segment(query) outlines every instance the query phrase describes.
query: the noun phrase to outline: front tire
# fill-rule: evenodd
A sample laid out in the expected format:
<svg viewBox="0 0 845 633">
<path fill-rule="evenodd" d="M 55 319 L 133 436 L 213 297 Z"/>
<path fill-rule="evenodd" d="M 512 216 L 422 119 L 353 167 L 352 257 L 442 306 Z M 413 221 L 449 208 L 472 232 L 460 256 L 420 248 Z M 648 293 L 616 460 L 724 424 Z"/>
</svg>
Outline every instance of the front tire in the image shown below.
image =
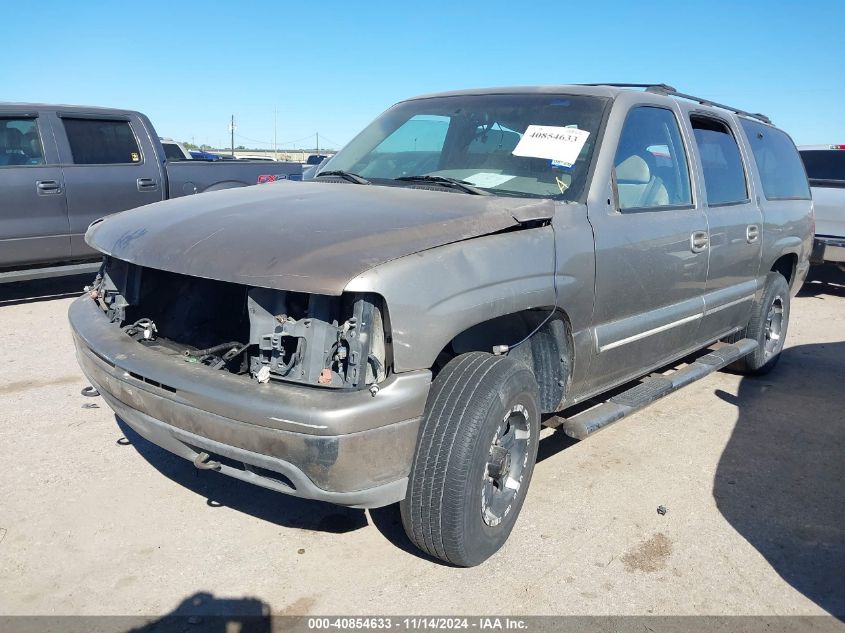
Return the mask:
<svg viewBox="0 0 845 633">
<path fill-rule="evenodd" d="M 442 370 L 434 381 L 421 425 L 406 498 L 400 505 L 404 528 L 410 539 L 424 552 L 451 564 L 468 567 L 480 564 L 501 548 L 510 534 L 524 501 L 536 459 L 540 431 L 539 392 L 532 370 L 513 359 L 480 352 L 471 352 L 452 359 Z"/>
<path fill-rule="evenodd" d="M 771 371 L 779 360 L 784 344 L 788 325 L 790 309 L 790 296 L 788 283 L 780 273 L 770 272 L 767 276 L 761 301 L 754 303 L 751 319 L 745 329 L 732 337 L 731 341 L 749 338 L 756 340 L 759 344 L 755 351 L 734 363 L 730 368 L 748 375 L 762 375 Z"/>
</svg>

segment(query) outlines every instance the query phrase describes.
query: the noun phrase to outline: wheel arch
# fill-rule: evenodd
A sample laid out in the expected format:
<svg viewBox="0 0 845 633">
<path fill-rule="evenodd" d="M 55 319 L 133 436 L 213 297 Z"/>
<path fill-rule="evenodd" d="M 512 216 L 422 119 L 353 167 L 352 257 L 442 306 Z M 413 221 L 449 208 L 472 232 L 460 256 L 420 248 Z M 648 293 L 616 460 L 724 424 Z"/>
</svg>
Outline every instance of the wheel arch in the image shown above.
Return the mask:
<svg viewBox="0 0 845 633">
<path fill-rule="evenodd" d="M 784 276 L 790 288 L 790 292 L 794 294 L 803 281 L 802 277 L 799 273 L 799 266 L 802 260 L 806 262 L 808 254 L 804 253 L 804 243 L 798 236 L 788 236 L 780 239 L 764 249 L 763 265 L 761 269 L 761 275 L 770 271 L 777 272 Z"/>
<path fill-rule="evenodd" d="M 790 284 L 794 276 L 798 261 L 798 257 L 796 253 L 786 253 L 776 259 L 770 268 L 770 271 L 779 273 L 784 276 L 787 282 Z"/>
<path fill-rule="evenodd" d="M 550 307 L 521 310 L 489 319 L 473 325 L 456 334 L 439 352 L 433 368 L 434 374 L 455 356 L 471 352 L 492 352 L 495 346 L 503 345 L 509 347 L 506 354 L 524 364 L 534 373 L 540 392 L 540 405 L 543 413 L 551 413 L 559 410 L 570 393 L 575 359 L 575 350 L 570 317 L 563 308 Z"/>
<path fill-rule="evenodd" d="M 244 182 L 236 180 L 227 180 L 223 181 L 217 182 L 201 190 L 201 192 L 208 192 L 219 191 L 234 188 L 245 187 L 249 185 Z"/>
</svg>

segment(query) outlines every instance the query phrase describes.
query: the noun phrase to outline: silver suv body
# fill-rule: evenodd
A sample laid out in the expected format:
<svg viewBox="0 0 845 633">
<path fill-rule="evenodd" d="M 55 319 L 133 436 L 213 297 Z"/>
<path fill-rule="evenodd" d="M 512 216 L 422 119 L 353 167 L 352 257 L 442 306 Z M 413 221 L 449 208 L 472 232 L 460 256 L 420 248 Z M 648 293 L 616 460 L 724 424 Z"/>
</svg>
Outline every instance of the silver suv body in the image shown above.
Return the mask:
<svg viewBox="0 0 845 633">
<path fill-rule="evenodd" d="M 411 539 L 431 555 L 462 565 L 477 564 L 497 550 L 512 528 L 530 481 L 541 421 L 581 437 L 728 361 L 749 372 L 768 371 L 778 359 L 788 321 L 789 294 L 803 283 L 812 246 L 813 211 L 806 177 L 792 140 L 762 117 L 681 98 L 667 85 L 636 90 L 604 85 L 477 90 L 425 96 L 396 104 L 331 159 L 310 183 L 278 183 L 157 204 L 97 222 L 88 230 L 87 242 L 106 256 L 103 269 L 91 291 L 72 305 L 69 314 L 82 370 L 119 416 L 151 441 L 206 468 L 290 494 L 364 508 L 401 501 L 403 521 Z M 718 341 L 730 343 L 672 379 L 642 376 Z M 631 392 L 591 408 L 601 393 L 638 379 Z"/>
</svg>

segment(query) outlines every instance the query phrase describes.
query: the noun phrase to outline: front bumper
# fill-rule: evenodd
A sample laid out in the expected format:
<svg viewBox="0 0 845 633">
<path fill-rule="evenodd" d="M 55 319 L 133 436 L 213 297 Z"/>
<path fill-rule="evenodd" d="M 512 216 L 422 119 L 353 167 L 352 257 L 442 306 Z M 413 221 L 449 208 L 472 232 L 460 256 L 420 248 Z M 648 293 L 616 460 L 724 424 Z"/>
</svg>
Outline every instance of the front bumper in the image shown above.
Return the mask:
<svg viewBox="0 0 845 633">
<path fill-rule="evenodd" d="M 810 261 L 814 264 L 821 264 L 825 262 L 835 262 L 840 263 L 845 262 L 845 238 L 841 237 L 827 236 L 816 236 L 814 240 L 814 245 Z"/>
<path fill-rule="evenodd" d="M 84 295 L 73 303 L 68 311 L 79 363 L 86 376 L 120 418 L 148 440 L 191 461 L 202 452 L 209 453 L 219 472 L 288 494 L 355 507 L 379 507 L 404 499 L 419 426 L 431 380 L 430 371 L 395 374 L 382 383 L 375 397 L 368 391 L 342 391 L 274 383 L 261 385 L 246 378 L 192 364 L 144 347 L 110 323 L 94 301 Z"/>
</svg>

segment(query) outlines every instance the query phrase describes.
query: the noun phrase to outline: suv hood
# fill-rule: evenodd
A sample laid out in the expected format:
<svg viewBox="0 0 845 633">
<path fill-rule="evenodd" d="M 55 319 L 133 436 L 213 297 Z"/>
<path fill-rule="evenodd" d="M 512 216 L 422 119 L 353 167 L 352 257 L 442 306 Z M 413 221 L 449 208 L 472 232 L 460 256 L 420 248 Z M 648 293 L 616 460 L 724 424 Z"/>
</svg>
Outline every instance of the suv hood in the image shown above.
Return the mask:
<svg viewBox="0 0 845 633">
<path fill-rule="evenodd" d="M 89 227 L 85 242 L 103 253 L 140 266 L 240 284 L 313 293 L 339 295 L 350 280 L 378 264 L 427 249 L 508 229 L 527 222 L 552 219 L 554 201 L 464 194 L 411 188 L 333 183 L 280 182 L 202 194 L 156 203 L 98 220 Z"/>
</svg>

